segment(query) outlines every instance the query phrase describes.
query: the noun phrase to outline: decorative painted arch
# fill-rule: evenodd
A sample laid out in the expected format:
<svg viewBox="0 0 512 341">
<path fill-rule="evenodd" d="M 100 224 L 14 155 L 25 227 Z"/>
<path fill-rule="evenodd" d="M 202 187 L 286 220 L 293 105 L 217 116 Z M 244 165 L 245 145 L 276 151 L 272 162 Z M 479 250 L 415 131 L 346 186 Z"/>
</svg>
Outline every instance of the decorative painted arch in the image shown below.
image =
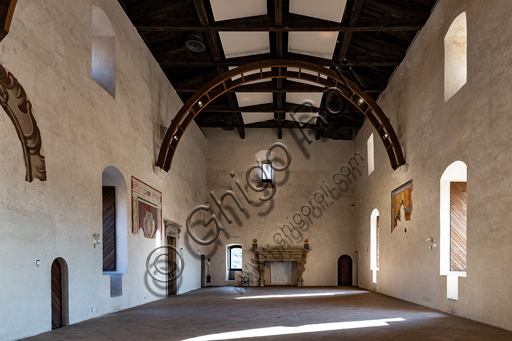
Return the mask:
<svg viewBox="0 0 512 341">
<path fill-rule="evenodd" d="M 156 165 L 165 171 L 169 170 L 175 153 L 180 140 L 188 126 L 201 111 L 215 99 L 229 90 L 244 84 L 263 79 L 278 78 L 287 78 L 300 79 L 318 84 L 336 91 L 353 104 L 367 117 L 378 133 L 386 149 L 392 168 L 396 169 L 406 163 L 397 137 L 389 120 L 379 106 L 368 94 L 364 92 L 353 82 L 335 72 L 324 67 L 313 63 L 295 60 L 267 60 L 244 65 L 221 74 L 198 90 L 183 106 L 172 121 L 164 138 Z M 291 71 L 286 68 L 294 68 L 298 71 Z"/>
<path fill-rule="evenodd" d="M 40 132 L 36 122 L 32 114 L 32 107 L 31 103 L 27 98 L 25 91 L 16 78 L 2 66 L 0 64 L 0 104 L 4 109 L 16 128 L 17 133 L 22 145 L 26 170 L 26 181 L 31 182 L 36 178 L 42 181 L 46 180 L 45 158 L 39 153 L 42 145 Z"/>
</svg>

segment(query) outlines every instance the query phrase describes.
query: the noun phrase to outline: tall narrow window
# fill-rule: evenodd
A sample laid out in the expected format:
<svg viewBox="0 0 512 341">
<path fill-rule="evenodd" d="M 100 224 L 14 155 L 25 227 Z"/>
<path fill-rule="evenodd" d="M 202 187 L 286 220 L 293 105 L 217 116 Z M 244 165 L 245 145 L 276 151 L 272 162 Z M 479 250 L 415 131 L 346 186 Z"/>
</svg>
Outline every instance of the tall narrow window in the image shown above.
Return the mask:
<svg viewBox="0 0 512 341">
<path fill-rule="evenodd" d="M 368 175 L 372 174 L 374 170 L 374 140 L 373 133 L 372 133 L 369 138 L 367 142 L 367 149 L 368 169 Z"/>
<path fill-rule="evenodd" d="M 377 283 L 377 272 L 379 269 L 379 212 L 377 209 L 373 209 L 371 216 L 370 246 L 371 268 L 373 280 L 373 283 Z"/>
<path fill-rule="evenodd" d="M 458 277 L 466 277 L 467 260 L 467 167 L 465 163 L 461 161 L 456 161 L 447 167 L 442 176 L 440 182 L 440 275 L 447 275 L 447 298 L 458 300 Z"/>
<path fill-rule="evenodd" d="M 103 11 L 96 6 L 92 6 L 92 78 L 110 94 L 115 98 L 115 37 L 113 29 L 107 17 Z"/>
<path fill-rule="evenodd" d="M 444 39 L 445 55 L 445 81 L 445 102 L 449 100 L 467 81 L 467 30 L 466 13 L 463 12 L 453 21 Z"/>
<path fill-rule="evenodd" d="M 115 187 L 103 186 L 103 231 L 102 235 L 103 241 L 103 271 L 116 271 L 116 227 L 115 214 L 116 216 L 115 207 Z"/>
</svg>

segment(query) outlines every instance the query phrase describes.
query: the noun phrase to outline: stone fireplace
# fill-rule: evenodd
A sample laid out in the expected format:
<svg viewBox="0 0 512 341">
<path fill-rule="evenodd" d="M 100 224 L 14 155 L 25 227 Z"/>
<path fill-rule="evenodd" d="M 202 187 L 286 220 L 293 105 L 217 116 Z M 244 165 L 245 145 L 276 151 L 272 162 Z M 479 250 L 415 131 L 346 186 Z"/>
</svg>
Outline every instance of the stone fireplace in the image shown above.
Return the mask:
<svg viewBox="0 0 512 341">
<path fill-rule="evenodd" d="M 250 250 L 255 253 L 256 264 L 259 264 L 259 275 L 258 282 L 260 286 L 265 286 L 265 280 L 270 278 L 269 274 L 270 270 L 269 262 L 296 262 L 297 266 L 292 266 L 292 278 L 297 278 L 297 286 L 303 286 L 303 278 L 302 276 L 305 270 L 306 258 L 310 249 L 300 249 L 271 250 L 253 249 Z M 270 281 L 266 284 L 269 285 Z"/>
</svg>

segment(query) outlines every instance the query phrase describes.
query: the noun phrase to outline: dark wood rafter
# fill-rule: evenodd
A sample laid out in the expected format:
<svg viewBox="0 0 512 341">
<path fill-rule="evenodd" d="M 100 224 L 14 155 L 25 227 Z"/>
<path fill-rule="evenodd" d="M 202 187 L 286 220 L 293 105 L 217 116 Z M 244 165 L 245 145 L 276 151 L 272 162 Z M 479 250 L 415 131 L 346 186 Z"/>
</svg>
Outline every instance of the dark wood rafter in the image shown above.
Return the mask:
<svg viewBox="0 0 512 341">
<path fill-rule="evenodd" d="M 276 25 L 272 18 L 266 17 L 248 18 L 227 20 L 206 26 L 200 25 L 194 20 L 189 19 L 155 20 L 136 21 L 134 25 L 138 30 L 146 32 L 156 32 L 163 31 L 167 32 L 178 31 L 200 31 L 207 32 L 230 31 L 243 31 L 294 32 L 331 31 L 348 32 L 397 32 L 418 31 L 424 26 L 424 20 L 416 19 L 388 19 L 380 20 L 377 25 L 375 20 L 369 19 L 362 20 L 357 25 L 349 26 L 345 24 L 337 23 L 330 21 L 312 18 L 307 18 L 296 16 L 290 20 L 283 22 L 281 26 Z"/>
<path fill-rule="evenodd" d="M 206 34 L 207 39 L 213 58 L 215 62 L 220 62 L 221 58 L 222 58 L 221 53 L 219 40 L 218 33 L 214 31 L 207 31 Z M 198 15 L 202 26 L 207 28 L 209 25 L 209 21 L 203 0 L 193 0 Z M 235 122 L 241 139 L 245 139 L 245 131 L 243 125 L 243 119 L 240 112 L 234 112 L 233 117 Z M 232 109 L 238 108 L 237 99 L 233 93 L 226 93 L 225 95 L 227 98 L 229 105 Z M 217 70 L 220 75 L 224 73 L 225 71 L 224 67 L 221 66 L 217 66 Z"/>
<path fill-rule="evenodd" d="M 339 46 L 338 58 L 338 62 L 342 62 L 345 58 L 352 38 L 353 30 L 347 30 L 344 34 L 343 39 Z M 350 17 L 348 27 L 354 27 L 358 20 L 362 5 L 364 0 L 354 0 L 350 13 Z"/>
<path fill-rule="evenodd" d="M 252 56 L 233 58 L 217 62 L 210 58 L 200 57 L 190 57 L 178 56 L 173 52 L 167 53 L 159 58 L 159 64 L 165 67 L 170 66 L 209 66 L 214 67 L 239 66 L 254 62 L 267 60 L 271 58 L 270 54 L 265 54 Z M 401 56 L 347 56 L 342 65 L 347 66 L 396 66 L 400 64 L 403 59 Z M 312 62 L 324 66 L 336 66 L 340 64 L 338 61 L 309 56 L 302 55 L 291 53 L 287 53 L 287 59 L 294 60 L 300 60 Z M 178 52 L 183 52 L 185 48 L 180 48 Z"/>
<path fill-rule="evenodd" d="M 285 98 L 286 94 L 280 91 L 283 87 L 283 79 L 278 77 L 275 81 L 276 83 L 276 87 L 279 92 L 274 94 L 277 111 L 273 114 L 277 115 L 278 133 L 278 139 L 283 139 L 283 121 L 285 113 L 281 112 Z M 283 24 L 283 0 L 274 0 L 274 11 L 275 25 L 280 28 Z M 276 35 L 276 59 L 282 59 L 283 57 L 284 44 L 283 43 L 283 31 L 279 31 L 275 33 Z"/>
<path fill-rule="evenodd" d="M 241 86 L 235 89 L 231 89 L 226 92 L 261 92 L 284 93 L 301 93 L 322 92 L 326 92 L 325 88 L 320 87 L 312 85 L 283 80 L 283 84 L 281 89 L 278 89 L 275 83 L 270 81 L 265 83 L 249 84 Z M 175 90 L 182 93 L 193 93 L 197 92 L 200 88 L 195 88 L 188 85 L 177 84 Z M 380 93 L 385 89 L 365 89 L 366 92 L 371 93 Z"/>
<path fill-rule="evenodd" d="M 17 0 L 4 0 L 0 2 L 0 42 L 8 34 L 12 20 L 12 19 L 17 2 Z"/>
<path fill-rule="evenodd" d="M 284 78 L 299 79 L 315 83 L 334 90 L 356 107 L 365 115 L 376 130 L 387 152 L 391 166 L 394 170 L 406 163 L 403 155 L 399 141 L 389 120 L 373 98 L 363 91 L 353 82 L 336 72 L 315 64 L 301 61 L 285 60 L 269 60 L 267 61 L 248 64 L 223 73 L 205 85 L 191 97 L 187 101 L 176 115 L 167 131 L 162 144 L 156 165 L 165 171 L 169 170 L 179 142 L 187 128 L 197 115 L 203 110 L 214 100 L 223 94 L 228 90 L 244 84 L 263 79 Z M 277 71 L 263 71 L 269 68 L 277 68 Z M 288 67 L 298 69 L 298 71 L 288 71 Z M 235 81 L 231 78 L 239 76 Z M 259 71 L 251 74 L 244 74 Z M 302 72 L 304 70 L 310 73 Z"/>
</svg>

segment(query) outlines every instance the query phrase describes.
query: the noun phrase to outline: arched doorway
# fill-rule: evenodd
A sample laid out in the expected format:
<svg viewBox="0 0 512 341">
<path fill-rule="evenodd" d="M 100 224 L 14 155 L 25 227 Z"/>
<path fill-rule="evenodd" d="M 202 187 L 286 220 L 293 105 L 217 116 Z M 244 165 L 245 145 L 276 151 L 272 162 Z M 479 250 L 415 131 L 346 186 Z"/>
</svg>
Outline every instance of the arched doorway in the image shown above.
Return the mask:
<svg viewBox="0 0 512 341">
<path fill-rule="evenodd" d="M 67 307 L 67 301 L 68 297 L 67 292 L 67 266 L 65 261 L 61 258 L 58 258 L 53 261 L 51 268 L 51 304 L 52 326 L 52 330 L 62 327 L 68 324 L 67 318 L 68 314 Z"/>
<path fill-rule="evenodd" d="M 352 286 L 352 259 L 349 255 L 343 255 L 339 257 L 338 262 L 338 286 Z"/>
</svg>

